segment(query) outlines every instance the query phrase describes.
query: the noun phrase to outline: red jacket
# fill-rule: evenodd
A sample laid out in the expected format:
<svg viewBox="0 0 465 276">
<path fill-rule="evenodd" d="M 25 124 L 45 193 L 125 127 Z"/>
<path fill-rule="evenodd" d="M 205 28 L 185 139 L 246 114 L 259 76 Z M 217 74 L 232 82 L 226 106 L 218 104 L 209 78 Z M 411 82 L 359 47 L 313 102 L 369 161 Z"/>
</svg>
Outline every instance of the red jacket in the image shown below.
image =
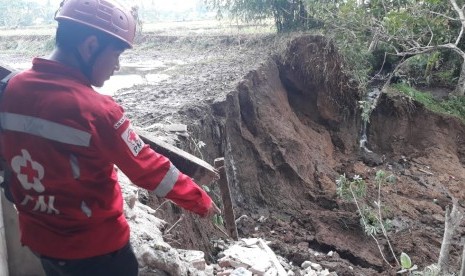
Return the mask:
<svg viewBox="0 0 465 276">
<path fill-rule="evenodd" d="M 20 73 L 11 80 L 0 104 L 0 120 L 3 131 L 0 135 L 2 154 L 13 171 L 11 186 L 19 216 L 22 243 L 34 251 L 46 256 L 65 259 L 80 259 L 104 254 L 120 249 L 129 241 L 129 228 L 123 213 L 123 200 L 114 165 L 120 168 L 134 184 L 153 192 L 160 197 L 166 197 L 182 207 L 204 216 L 211 204 L 211 198 L 187 176 L 179 172 L 167 158 L 155 152 L 142 142 L 131 126 L 122 109 L 111 97 L 99 94 L 93 90 L 88 81 L 79 71 L 56 62 L 35 58 L 31 69 Z"/>
</svg>

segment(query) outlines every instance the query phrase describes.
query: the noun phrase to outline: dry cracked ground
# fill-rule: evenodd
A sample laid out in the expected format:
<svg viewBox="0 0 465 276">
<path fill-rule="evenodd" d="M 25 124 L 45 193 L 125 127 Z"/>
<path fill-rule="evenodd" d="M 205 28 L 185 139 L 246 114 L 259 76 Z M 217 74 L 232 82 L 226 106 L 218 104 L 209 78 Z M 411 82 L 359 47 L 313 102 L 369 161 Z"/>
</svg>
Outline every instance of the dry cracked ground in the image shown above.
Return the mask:
<svg viewBox="0 0 465 276">
<path fill-rule="evenodd" d="M 380 245 L 388 263 L 384 261 L 374 240 L 363 233 L 356 211 L 356 205 L 337 196 L 336 179 L 343 174 L 349 177 L 358 175 L 368 182 L 366 205 L 373 205 L 377 192 L 374 177 L 379 169 L 396 176 L 398 182 L 381 188 L 384 215 L 393 222 L 388 234 L 396 256 L 405 251 L 421 269 L 437 261 L 444 228 L 444 213 L 453 196 L 459 200 L 459 209 L 463 209 L 465 170 L 464 125 L 460 120 L 432 113 L 408 98 L 389 92 L 381 96 L 368 125 L 368 146 L 375 154 L 369 157 L 360 153 L 359 142 L 362 123 L 358 103 L 360 96 L 349 77 L 343 73 L 341 59 L 334 46 L 321 36 L 303 35 L 284 36 L 248 34 L 222 35 L 189 35 L 145 33 L 134 49 L 124 54 L 121 71 L 100 91 L 111 94 L 123 106 L 135 126 L 142 128 L 212 164 L 215 158 L 224 157 L 236 215 L 239 237 L 265 238 L 274 252 L 298 266 L 307 260 L 318 263 L 339 275 L 394 275 L 396 263 L 389 251 L 386 239 L 379 235 Z M 166 240 L 172 247 L 205 251 L 209 262 L 216 263 L 218 250 L 211 241 L 225 237 L 212 223 L 200 220 L 170 204 L 163 204 L 159 210 L 160 217 L 172 225 L 184 214 L 185 219 L 171 230 Z M 0 59 L 14 66 L 24 67 L 32 57 L 19 46 L 30 44 L 42 45 L 47 39 L 40 36 L 22 37 L 0 37 Z M 460 237 L 465 231 L 460 225 L 451 244 L 450 271 L 459 270 L 461 250 Z M 164 202 L 140 192 L 138 200 L 155 208 Z M 208 189 L 215 200 L 221 205 L 217 183 L 212 183 Z M 325 255 L 330 251 L 336 252 L 331 258 Z M 315 251 L 326 253 L 315 255 Z"/>
</svg>

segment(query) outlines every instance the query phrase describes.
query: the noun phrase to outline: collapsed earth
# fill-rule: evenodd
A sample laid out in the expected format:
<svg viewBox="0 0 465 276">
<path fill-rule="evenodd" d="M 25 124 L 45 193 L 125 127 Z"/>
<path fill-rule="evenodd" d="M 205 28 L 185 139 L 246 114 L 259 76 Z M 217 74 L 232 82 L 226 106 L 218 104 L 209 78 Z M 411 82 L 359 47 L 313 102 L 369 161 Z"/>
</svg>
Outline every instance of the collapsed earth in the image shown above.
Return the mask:
<svg viewBox="0 0 465 276">
<path fill-rule="evenodd" d="M 257 237 L 265 239 L 276 254 L 299 266 L 306 260 L 317 262 L 340 275 L 393 275 L 400 269 L 395 260 L 405 251 L 419 268 L 423 268 L 437 262 L 443 237 L 446 210 L 457 198 L 458 208 L 463 209 L 465 171 L 464 124 L 459 118 L 434 113 L 410 98 L 391 89 L 383 89 L 371 114 L 366 130 L 359 105 L 362 96 L 352 78 L 345 73 L 343 61 L 334 45 L 323 36 L 301 34 L 297 35 L 245 34 L 212 35 L 143 33 L 134 48 L 123 55 L 121 69 L 113 78 L 123 80 L 115 84 L 113 96 L 123 107 L 135 126 L 212 164 L 215 158 L 224 157 L 227 177 L 230 186 L 239 237 Z M 171 204 L 167 204 L 142 192 L 138 196 L 141 202 L 161 211 L 156 215 L 172 226 L 182 216 L 186 217 L 165 239 L 172 247 L 205 251 L 209 264 L 218 261 L 212 240 L 225 236 L 211 222 L 199 220 Z M 350 179 L 359 177 L 366 182 L 366 195 L 357 203 L 372 207 L 382 206 L 383 217 L 391 222 L 386 237 L 376 232 L 377 242 L 364 231 L 355 201 L 340 197 L 337 181 L 342 175 Z M 0 36 L 0 60 L 14 67 L 25 67 L 38 52 L 30 53 L 26 46 L 40 49 L 50 42 L 49 35 L 14 36 Z M 452 240 L 449 264 L 452 271 L 459 271 L 462 248 L 460 237 L 465 231 L 460 225 Z M 396 182 L 378 187 L 374 178 L 380 170 L 396 178 Z M 206 188 L 220 207 L 221 203 L 216 183 Z M 359 147 L 365 129 L 368 151 Z M 336 252 L 330 259 L 310 252 Z M 172 125 L 186 125 L 186 131 L 170 131 Z"/>
</svg>

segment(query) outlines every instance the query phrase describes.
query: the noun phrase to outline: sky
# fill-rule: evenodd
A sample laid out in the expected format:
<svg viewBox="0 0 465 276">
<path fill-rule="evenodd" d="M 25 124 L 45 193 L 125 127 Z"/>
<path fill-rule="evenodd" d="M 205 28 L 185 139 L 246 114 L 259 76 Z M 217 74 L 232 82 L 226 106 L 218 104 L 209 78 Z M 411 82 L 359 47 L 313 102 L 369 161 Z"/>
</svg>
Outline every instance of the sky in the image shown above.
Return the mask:
<svg viewBox="0 0 465 276">
<path fill-rule="evenodd" d="M 204 0 L 118 0 L 123 3 L 125 3 L 124 2 L 133 4 L 146 5 L 152 5 L 152 3 L 156 6 L 158 10 L 165 11 L 173 11 L 175 10 L 180 11 L 195 7 L 196 3 L 197 3 Z M 62 0 L 51 0 L 51 3 L 57 6 L 58 7 L 61 1 Z M 43 3 L 45 1 L 43 0 L 35 0 L 35 1 Z"/>
</svg>

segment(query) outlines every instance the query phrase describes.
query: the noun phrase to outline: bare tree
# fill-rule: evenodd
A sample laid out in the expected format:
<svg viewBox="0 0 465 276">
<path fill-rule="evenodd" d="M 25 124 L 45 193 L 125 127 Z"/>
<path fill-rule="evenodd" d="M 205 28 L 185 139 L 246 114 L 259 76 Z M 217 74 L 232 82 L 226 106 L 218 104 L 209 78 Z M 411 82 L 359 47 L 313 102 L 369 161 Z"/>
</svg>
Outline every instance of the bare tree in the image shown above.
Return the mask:
<svg viewBox="0 0 465 276">
<path fill-rule="evenodd" d="M 419 32 L 411 33 L 405 32 L 401 34 L 397 34 L 391 35 L 383 23 L 379 22 L 376 29 L 377 31 L 374 38 L 378 39 L 380 36 L 383 41 L 395 46 L 397 56 L 410 57 L 431 52 L 438 50 L 450 50 L 461 56 L 462 62 L 459 79 L 453 94 L 461 96 L 465 95 L 465 53 L 460 47 L 460 43 L 462 40 L 465 30 L 465 13 L 464 15 L 465 4 L 461 7 L 457 4 L 456 0 L 448 0 L 457 17 L 452 17 L 446 14 L 423 9 L 417 9 L 422 11 L 417 14 L 413 14 L 413 16 L 422 16 L 426 13 L 434 17 L 440 17 L 451 22 L 460 22 L 460 28 L 454 39 L 452 39 L 446 43 L 439 43 L 434 39 L 437 34 L 425 19 L 428 37 L 427 37 Z M 413 11 L 416 7 L 412 7 Z"/>
</svg>

